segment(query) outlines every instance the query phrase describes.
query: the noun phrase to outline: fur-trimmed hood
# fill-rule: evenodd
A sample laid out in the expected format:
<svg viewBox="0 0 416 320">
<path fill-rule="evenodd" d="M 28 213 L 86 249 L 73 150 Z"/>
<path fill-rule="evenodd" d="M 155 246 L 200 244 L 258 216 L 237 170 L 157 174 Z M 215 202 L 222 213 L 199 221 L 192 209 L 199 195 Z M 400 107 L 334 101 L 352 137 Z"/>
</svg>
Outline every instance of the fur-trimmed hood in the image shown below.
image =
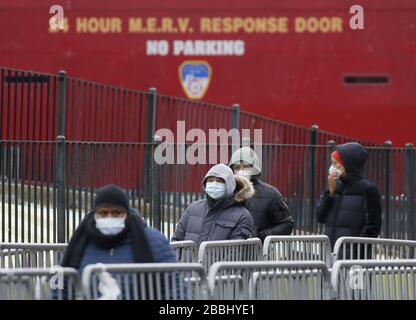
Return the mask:
<svg viewBox="0 0 416 320">
<path fill-rule="evenodd" d="M 233 197 L 236 203 L 243 203 L 254 195 L 254 188 L 251 183 L 247 178 L 240 176 L 235 176 L 232 171 L 227 165 L 223 164 L 217 164 L 210 169 L 205 176 L 202 182 L 203 189 L 205 190 L 206 180 L 210 177 L 214 176 L 223 179 L 225 182 L 225 197 Z"/>
<path fill-rule="evenodd" d="M 249 199 L 254 196 L 255 192 L 254 188 L 252 184 L 249 180 L 249 179 L 243 176 L 234 175 L 234 178 L 236 183 L 236 187 L 234 197 L 235 202 L 238 203 L 243 203 L 247 201 Z"/>
</svg>

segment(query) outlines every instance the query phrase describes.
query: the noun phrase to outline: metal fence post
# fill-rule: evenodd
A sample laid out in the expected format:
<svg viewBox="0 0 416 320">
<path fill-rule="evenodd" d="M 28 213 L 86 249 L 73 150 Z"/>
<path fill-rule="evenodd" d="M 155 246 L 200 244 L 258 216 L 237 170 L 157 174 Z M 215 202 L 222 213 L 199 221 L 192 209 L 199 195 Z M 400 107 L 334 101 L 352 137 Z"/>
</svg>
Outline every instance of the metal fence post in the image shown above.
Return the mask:
<svg viewBox="0 0 416 320">
<path fill-rule="evenodd" d="M 65 148 L 66 140 L 65 136 L 60 135 L 56 138 L 57 144 L 56 163 L 56 167 L 55 186 L 57 194 L 57 232 L 57 239 L 59 243 L 66 243 L 65 228 L 65 212 L 66 208 L 65 185 L 65 173 L 66 163 L 65 159 L 66 157 L 65 153 Z"/>
<path fill-rule="evenodd" d="M 240 125 L 240 105 L 238 104 L 233 104 L 232 107 L 232 111 L 231 115 L 230 124 L 231 129 L 236 128 L 234 129 L 239 129 Z"/>
<path fill-rule="evenodd" d="M 305 229 L 310 232 L 315 232 L 315 220 L 317 221 L 314 216 L 314 212 L 316 188 L 316 147 L 318 140 L 318 135 L 319 127 L 313 124 L 309 130 L 310 134 L 309 158 L 309 193 L 310 197 L 309 209 L 310 225 L 308 225 L 308 215 L 305 220 L 306 224 Z"/>
<path fill-rule="evenodd" d="M 416 207 L 415 203 L 416 193 L 416 174 L 415 150 L 413 144 L 407 143 L 405 147 L 405 193 L 407 201 L 407 214 L 408 222 L 407 239 L 416 240 L 416 227 L 415 223 Z"/>
<path fill-rule="evenodd" d="M 240 131 L 239 133 L 240 125 L 240 108 L 239 104 L 232 104 L 232 109 L 230 121 L 230 129 L 235 129 L 231 131 L 232 133 L 231 138 L 233 143 L 228 152 L 229 152 L 228 158 L 230 159 L 232 154 L 239 148 L 242 146 L 242 137 L 240 137 Z M 237 144 L 234 143 L 238 140 Z"/>
<path fill-rule="evenodd" d="M 152 173 L 151 188 L 152 210 L 152 215 L 153 227 L 161 231 L 161 221 L 162 223 L 161 214 L 161 192 L 160 187 L 161 189 L 160 179 L 159 164 L 155 161 L 153 156 L 156 148 L 162 141 L 161 137 L 156 135 L 153 140 L 151 153 L 152 159 L 152 167 L 151 169 Z"/>
<path fill-rule="evenodd" d="M 391 152 L 392 142 L 390 141 L 385 141 L 384 145 L 385 155 L 385 166 L 384 170 L 385 182 L 385 191 L 384 189 L 385 195 L 385 217 L 384 221 L 385 229 L 385 238 L 390 238 L 390 216 L 391 194 L 390 190 L 391 190 L 390 180 L 391 160 Z"/>
<path fill-rule="evenodd" d="M 145 201 L 150 202 L 151 200 L 151 192 L 149 186 L 151 186 L 152 180 L 152 169 L 153 157 L 152 148 L 153 138 L 155 131 L 156 123 L 157 101 L 157 97 L 156 88 L 149 88 L 147 96 L 147 105 L 145 119 L 146 119 L 145 136 L 145 150 L 144 159 L 143 192 L 143 197 Z"/>
<path fill-rule="evenodd" d="M 66 72 L 64 71 L 59 71 L 58 74 L 58 100 L 57 121 L 57 132 L 56 136 L 65 136 L 65 126 L 66 104 L 66 85 L 67 81 L 66 76 Z"/>
<path fill-rule="evenodd" d="M 66 94 L 67 96 L 66 88 L 67 80 L 65 70 L 58 71 L 58 99 L 57 122 L 57 148 L 56 169 L 55 186 L 57 193 L 57 239 L 60 244 L 66 242 L 65 229 L 65 212 L 66 208 L 65 189 L 65 170 L 66 166 L 65 143 L 65 123 L 66 119 L 65 117 L 67 109 L 66 106 Z"/>
<path fill-rule="evenodd" d="M 331 141 L 328 141 L 329 150 L 328 159 L 330 164 L 331 162 L 331 156 L 332 152 L 336 150 L 336 145 L 337 145 L 335 141 L 334 140 L 330 140 Z"/>
<path fill-rule="evenodd" d="M 337 146 L 336 142 L 333 140 L 329 140 L 327 143 L 328 146 L 326 152 L 326 159 L 325 168 L 328 169 L 331 163 L 331 156 L 332 152 L 336 150 L 336 146 Z M 325 230 L 325 228 L 324 224 L 319 224 L 318 227 L 318 233 L 320 234 L 324 234 Z M 324 182 L 324 189 L 327 185 L 327 180 L 325 177 Z M 326 178 L 327 174 L 327 172 L 328 171 L 324 172 Z"/>
</svg>

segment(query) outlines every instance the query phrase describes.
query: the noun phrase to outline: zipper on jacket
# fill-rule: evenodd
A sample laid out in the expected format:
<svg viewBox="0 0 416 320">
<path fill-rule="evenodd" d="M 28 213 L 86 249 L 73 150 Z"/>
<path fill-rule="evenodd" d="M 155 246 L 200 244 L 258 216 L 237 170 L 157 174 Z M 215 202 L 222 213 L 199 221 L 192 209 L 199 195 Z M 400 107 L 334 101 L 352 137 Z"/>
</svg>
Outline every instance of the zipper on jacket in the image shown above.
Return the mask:
<svg viewBox="0 0 416 320">
<path fill-rule="evenodd" d="M 114 248 L 110 249 L 109 255 L 112 256 L 114 255 L 114 249 L 112 249 Z"/>
</svg>

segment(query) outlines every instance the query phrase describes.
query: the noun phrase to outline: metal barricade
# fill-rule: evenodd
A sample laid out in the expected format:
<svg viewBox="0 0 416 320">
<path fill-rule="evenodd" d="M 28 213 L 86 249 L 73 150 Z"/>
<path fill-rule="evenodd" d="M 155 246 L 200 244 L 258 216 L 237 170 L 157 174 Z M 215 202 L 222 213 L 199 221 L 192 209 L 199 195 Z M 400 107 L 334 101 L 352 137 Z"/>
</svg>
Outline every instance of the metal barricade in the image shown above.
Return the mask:
<svg viewBox="0 0 416 320">
<path fill-rule="evenodd" d="M 349 237 L 341 237 L 335 243 L 333 255 L 333 261 L 342 260 L 386 260 L 409 259 L 416 259 L 416 241 L 406 240 L 385 239 L 381 238 L 350 237 Z"/>
<path fill-rule="evenodd" d="M 60 244 L 56 243 L 52 244 L 43 244 L 21 243 L 4 243 L 0 245 L 0 268 L 50 268 L 59 265 L 63 256 L 65 250 L 68 244 Z"/>
<path fill-rule="evenodd" d="M 334 293 L 334 298 L 344 300 L 416 300 L 416 260 L 348 260 L 339 260 L 334 263 L 331 275 L 331 283 Z"/>
<path fill-rule="evenodd" d="M 170 245 L 173 250 L 174 248 L 177 258 L 178 262 L 187 263 L 197 262 L 198 256 L 198 247 L 196 243 L 192 241 L 188 240 L 184 241 L 181 241 L 171 242 Z"/>
<path fill-rule="evenodd" d="M 82 282 L 83 290 L 87 299 L 101 299 L 99 289 L 102 274 L 110 275 L 116 282 L 117 287 L 121 290 L 118 299 L 127 300 L 204 300 L 208 298 L 208 292 L 205 272 L 201 264 L 195 263 L 145 263 L 141 264 L 97 264 L 85 266 L 82 276 Z"/>
<path fill-rule="evenodd" d="M 213 241 L 206 241 L 201 243 L 198 255 L 198 262 L 202 264 L 207 272 L 213 263 L 221 261 L 257 261 L 262 260 L 262 244 L 260 239 L 256 238 L 252 238 L 244 240 L 235 240 Z"/>
<path fill-rule="evenodd" d="M 329 299 L 330 295 L 329 274 L 328 269 L 325 263 L 316 261 L 281 262 L 263 261 L 254 261 L 252 262 L 218 262 L 213 264 L 210 269 L 208 276 L 208 284 L 211 296 L 215 299 L 224 300 L 244 300 L 248 299 L 253 300 L 265 299 L 270 300 L 298 300 L 303 299 L 318 300 Z"/>
<path fill-rule="evenodd" d="M 72 268 L 67 268 L 58 267 L 54 268 L 29 268 L 7 269 L 0 269 L 0 300 L 48 300 L 52 299 L 57 300 L 69 300 L 82 299 L 82 293 L 78 271 Z"/>
<path fill-rule="evenodd" d="M 326 235 L 313 235 L 311 236 L 266 236 L 263 247 L 263 254 L 264 260 L 277 261 L 303 261 L 307 260 L 312 261 L 324 261 L 329 268 L 332 262 L 332 254 L 330 240 Z"/>
</svg>

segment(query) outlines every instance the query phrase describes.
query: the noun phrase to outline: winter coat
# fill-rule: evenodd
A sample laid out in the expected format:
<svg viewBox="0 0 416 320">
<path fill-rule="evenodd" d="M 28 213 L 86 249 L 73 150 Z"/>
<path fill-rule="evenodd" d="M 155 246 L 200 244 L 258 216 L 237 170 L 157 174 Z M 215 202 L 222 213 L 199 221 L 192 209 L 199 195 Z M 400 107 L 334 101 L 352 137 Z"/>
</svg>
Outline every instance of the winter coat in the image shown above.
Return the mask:
<svg viewBox="0 0 416 320">
<path fill-rule="evenodd" d="M 253 216 L 256 234 L 262 241 L 269 235 L 290 235 L 294 226 L 294 221 L 290 214 L 290 210 L 286 201 L 278 189 L 262 181 L 253 178 L 253 184 L 255 192 L 254 196 L 248 200 L 246 206 L 252 215 Z"/>
<path fill-rule="evenodd" d="M 341 157 L 347 175 L 338 179 L 334 195 L 331 196 L 327 189 L 323 192 L 317 205 L 318 222 L 325 224 L 325 233 L 330 239 L 332 247 L 334 247 L 336 240 L 343 236 L 368 237 L 377 237 L 380 232 L 382 220 L 381 197 L 376 186 L 372 184 L 367 180 L 363 178 L 363 171 L 367 156 L 367 152 L 359 143 L 347 143 L 338 147 L 338 151 Z"/>
<path fill-rule="evenodd" d="M 180 220 L 171 241 L 191 240 L 199 244 L 204 241 L 239 239 L 246 239 L 252 237 L 254 229 L 254 224 L 252 216 L 245 206 L 245 202 L 254 195 L 254 190 L 248 179 L 243 177 L 234 176 L 231 169 L 228 166 L 220 164 L 213 167 L 206 175 L 203 181 L 203 188 L 208 177 L 213 176 L 220 177 L 225 181 L 226 187 L 226 192 L 224 197 L 217 201 L 213 200 L 207 194 L 205 198 L 191 203 L 185 211 Z"/>
</svg>

